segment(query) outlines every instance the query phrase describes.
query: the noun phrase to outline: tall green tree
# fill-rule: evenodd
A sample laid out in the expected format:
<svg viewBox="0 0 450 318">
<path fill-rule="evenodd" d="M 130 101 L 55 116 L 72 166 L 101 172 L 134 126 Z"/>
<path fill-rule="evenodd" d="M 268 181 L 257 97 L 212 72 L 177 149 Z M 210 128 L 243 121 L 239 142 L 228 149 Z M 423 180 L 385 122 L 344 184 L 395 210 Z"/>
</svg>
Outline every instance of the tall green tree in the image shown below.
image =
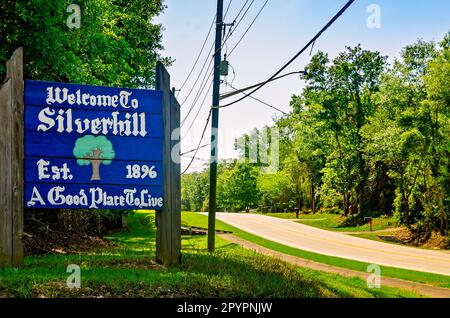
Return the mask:
<svg viewBox="0 0 450 318">
<path fill-rule="evenodd" d="M 161 26 L 150 21 L 163 10 L 162 0 L 81 0 L 76 2 L 81 8 L 81 27 L 69 29 L 66 23 L 68 17 L 67 6 L 73 1 L 59 0 L 29 0 L 19 1 L 1 0 L 0 9 L 2 17 L 0 21 L 0 78 L 5 77 L 5 62 L 18 46 L 24 46 L 25 78 L 30 79 L 134 87 L 151 87 L 154 82 L 156 60 L 171 61 L 161 57 Z"/>
<path fill-rule="evenodd" d="M 194 212 L 205 211 L 204 207 L 207 203 L 207 199 L 209 194 L 209 175 L 207 170 L 202 172 L 197 172 L 183 175 L 181 179 L 181 197 L 182 209 L 186 211 L 192 211 Z"/>
<path fill-rule="evenodd" d="M 365 162 L 361 151 L 362 139 L 360 132 L 366 122 L 366 118 L 374 113 L 374 106 L 371 97 L 378 89 L 380 81 L 385 65 L 386 58 L 378 52 L 367 51 L 358 46 L 353 48 L 348 48 L 331 62 L 326 54 L 320 52 L 315 55 L 308 66 L 308 73 L 302 76 L 307 82 L 306 87 L 302 95 L 306 109 L 317 108 L 318 118 L 323 124 L 321 128 L 330 132 L 333 136 L 332 153 L 328 156 L 324 172 L 325 188 L 332 192 L 330 195 L 334 196 L 338 194 L 342 195 L 342 205 L 345 216 L 353 212 L 364 213 L 368 207 L 364 195 L 368 177 Z"/>
<path fill-rule="evenodd" d="M 448 126 L 448 116 L 445 109 L 448 105 L 448 99 L 438 97 L 448 95 L 448 86 L 442 83 L 448 79 L 448 59 L 445 58 L 447 49 L 444 40 L 439 51 L 433 42 L 420 41 L 408 46 L 402 51 L 400 59 L 396 60 L 393 67 L 384 76 L 380 91 L 375 98 L 379 110 L 370 119 L 363 131 L 365 142 L 366 157 L 374 172 L 383 167 L 387 168 L 387 176 L 395 183 L 395 198 L 394 207 L 401 221 L 413 230 L 429 233 L 437 229 L 444 235 L 448 227 L 448 148 L 449 131 Z"/>
<path fill-rule="evenodd" d="M 218 180 L 218 195 L 217 199 L 219 207 L 229 210 L 237 211 L 241 211 L 247 208 L 253 208 L 258 206 L 259 202 L 259 194 L 257 186 L 257 183 L 259 172 L 258 168 L 254 167 L 246 163 L 236 163 L 232 169 L 226 170 L 219 175 Z"/>
</svg>

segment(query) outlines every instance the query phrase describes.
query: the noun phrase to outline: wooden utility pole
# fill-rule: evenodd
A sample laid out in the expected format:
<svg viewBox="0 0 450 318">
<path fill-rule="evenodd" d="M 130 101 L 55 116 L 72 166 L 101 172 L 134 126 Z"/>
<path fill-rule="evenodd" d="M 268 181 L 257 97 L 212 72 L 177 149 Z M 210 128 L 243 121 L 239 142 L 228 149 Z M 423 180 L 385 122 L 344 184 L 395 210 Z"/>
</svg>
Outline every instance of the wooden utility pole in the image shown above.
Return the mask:
<svg viewBox="0 0 450 318">
<path fill-rule="evenodd" d="M 179 142 L 180 114 L 180 107 L 173 93 L 170 89 L 170 76 L 163 64 L 158 62 L 156 69 L 156 89 L 163 91 L 163 112 L 164 128 L 163 161 L 163 185 L 164 193 L 163 210 L 156 213 L 157 232 L 156 243 L 156 260 L 160 263 L 166 266 L 179 263 L 181 259 L 181 166 L 179 151 L 173 151 Z"/>
<path fill-rule="evenodd" d="M 223 18 L 223 0 L 217 0 L 217 7 L 216 30 L 214 62 L 213 96 L 212 111 L 211 149 L 210 170 L 210 184 L 209 203 L 208 226 L 208 252 L 214 252 L 215 246 L 215 233 L 216 211 L 217 204 L 216 203 L 217 170 L 218 158 L 218 134 L 219 114 L 220 92 L 220 74 L 221 56 L 222 40 Z"/>
<path fill-rule="evenodd" d="M 0 268 L 9 267 L 23 267 L 23 259 L 24 255 L 23 246 L 23 213 L 24 209 L 23 164 L 24 151 L 23 146 L 23 132 L 24 92 L 23 69 L 23 48 L 18 48 L 7 63 L 7 71 L 6 78 L 0 89 L 0 120 L 3 129 L 0 135 Z"/>
</svg>

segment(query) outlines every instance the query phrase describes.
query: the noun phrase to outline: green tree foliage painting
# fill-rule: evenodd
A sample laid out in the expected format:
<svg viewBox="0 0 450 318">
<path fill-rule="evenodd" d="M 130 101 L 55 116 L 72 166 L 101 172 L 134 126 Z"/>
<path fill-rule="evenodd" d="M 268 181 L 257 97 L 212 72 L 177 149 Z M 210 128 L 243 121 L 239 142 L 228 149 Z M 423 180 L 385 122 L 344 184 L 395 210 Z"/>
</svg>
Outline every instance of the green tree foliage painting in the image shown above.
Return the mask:
<svg viewBox="0 0 450 318">
<path fill-rule="evenodd" d="M 77 158 L 77 162 L 79 166 L 88 165 L 92 165 L 92 172 L 91 181 L 97 181 L 101 180 L 100 171 L 100 165 L 110 165 L 115 157 L 115 154 L 112 143 L 104 136 L 100 136 L 96 137 L 91 135 L 88 135 L 77 139 L 73 152 L 74 156 Z"/>
</svg>

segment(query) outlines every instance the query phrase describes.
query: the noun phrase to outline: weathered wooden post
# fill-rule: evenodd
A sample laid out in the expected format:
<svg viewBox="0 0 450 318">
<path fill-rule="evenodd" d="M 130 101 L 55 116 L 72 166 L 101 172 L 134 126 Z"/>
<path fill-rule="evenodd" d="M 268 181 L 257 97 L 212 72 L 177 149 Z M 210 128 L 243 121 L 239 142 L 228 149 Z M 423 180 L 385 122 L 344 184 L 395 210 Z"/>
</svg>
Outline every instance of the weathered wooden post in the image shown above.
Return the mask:
<svg viewBox="0 0 450 318">
<path fill-rule="evenodd" d="M 0 122 L 2 126 L 2 132 L 0 135 L 0 268 L 5 267 L 22 267 L 24 254 L 22 241 L 23 233 L 24 188 L 23 185 L 23 158 L 24 154 L 23 145 L 23 122 L 24 102 L 23 59 L 23 48 L 18 48 L 7 63 L 7 76 L 5 81 L 0 89 Z"/>
<path fill-rule="evenodd" d="M 164 132 L 165 139 L 163 146 L 163 168 L 164 174 L 163 179 L 164 197 L 163 210 L 157 212 L 156 217 L 157 226 L 156 249 L 156 260 L 160 263 L 166 266 L 179 263 L 181 258 L 181 195 L 180 191 L 181 181 L 181 173 L 180 154 L 176 147 L 179 142 L 180 112 L 180 106 L 170 89 L 170 76 L 162 63 L 158 62 L 156 70 L 156 89 L 163 91 L 163 110 Z"/>
</svg>

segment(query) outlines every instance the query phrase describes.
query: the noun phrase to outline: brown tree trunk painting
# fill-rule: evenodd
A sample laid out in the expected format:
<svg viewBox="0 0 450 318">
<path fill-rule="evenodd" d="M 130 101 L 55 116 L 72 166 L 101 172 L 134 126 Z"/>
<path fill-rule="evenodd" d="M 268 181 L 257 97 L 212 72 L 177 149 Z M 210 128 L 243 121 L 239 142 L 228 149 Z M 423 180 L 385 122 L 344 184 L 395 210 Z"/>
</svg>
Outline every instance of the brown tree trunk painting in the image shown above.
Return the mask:
<svg viewBox="0 0 450 318">
<path fill-rule="evenodd" d="M 91 161 L 92 168 L 92 172 L 91 181 L 97 181 L 101 180 L 100 173 L 100 165 L 101 165 L 103 160 L 101 159 L 100 158 L 102 151 L 98 149 L 93 151 L 93 156 L 90 161 Z"/>
</svg>

